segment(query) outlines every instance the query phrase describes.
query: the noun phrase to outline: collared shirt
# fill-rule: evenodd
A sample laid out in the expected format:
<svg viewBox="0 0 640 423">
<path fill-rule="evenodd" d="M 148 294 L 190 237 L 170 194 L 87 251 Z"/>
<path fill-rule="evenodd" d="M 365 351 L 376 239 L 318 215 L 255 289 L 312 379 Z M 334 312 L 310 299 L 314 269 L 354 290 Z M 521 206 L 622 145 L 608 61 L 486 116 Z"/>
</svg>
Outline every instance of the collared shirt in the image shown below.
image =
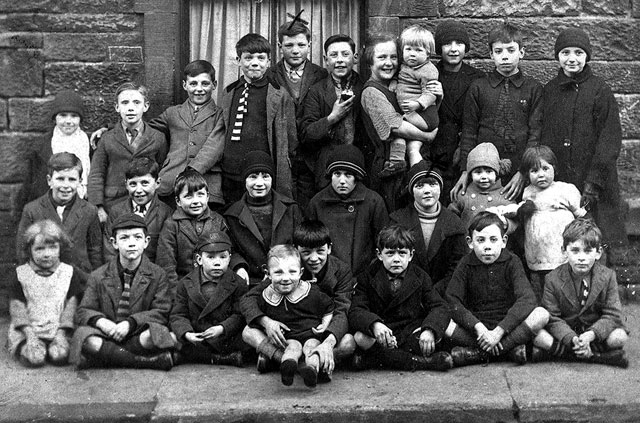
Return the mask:
<svg viewBox="0 0 640 423">
<path fill-rule="evenodd" d="M 127 127 L 122 121 L 122 126 L 124 131 L 127 138 L 128 143 L 131 144 L 139 137 L 144 133 L 145 125 L 144 127 L 144 122 L 142 119 L 132 128 Z M 133 135 L 135 130 L 135 138 Z"/>
<path fill-rule="evenodd" d="M 200 271 L 200 287 L 201 293 L 207 302 L 209 302 L 215 292 L 218 285 L 219 280 L 212 280 L 207 277 L 204 272 L 201 266 Z"/>
<path fill-rule="evenodd" d="M 577 296 L 579 301 L 582 297 L 582 292 L 583 290 L 582 281 L 585 280 L 590 290 L 591 288 L 591 272 L 584 276 L 579 276 L 574 273 L 570 267 L 569 272 L 571 276 Z"/>
<path fill-rule="evenodd" d="M 153 201 L 153 199 L 147 203 L 143 205 L 139 205 L 133 201 L 131 201 L 132 207 L 133 212 L 138 215 L 144 218 L 149 210 L 150 207 Z"/>
<path fill-rule="evenodd" d="M 386 274 L 388 278 L 389 282 L 388 286 L 390 291 L 392 295 L 396 295 L 400 289 L 401 289 L 406 272 L 406 268 L 401 274 L 397 275 L 391 274 L 387 272 Z"/>
<path fill-rule="evenodd" d="M 291 67 L 286 61 L 283 61 L 284 67 L 287 75 L 292 81 L 296 82 L 300 80 L 302 78 L 307 60 L 305 60 L 302 64 L 295 68 Z"/>
<path fill-rule="evenodd" d="M 198 112 L 207 106 L 212 100 L 211 98 L 210 100 L 205 103 L 200 105 L 194 105 L 191 101 L 187 101 L 190 106 L 190 108 L 189 108 L 192 121 L 196 119 Z"/>
</svg>

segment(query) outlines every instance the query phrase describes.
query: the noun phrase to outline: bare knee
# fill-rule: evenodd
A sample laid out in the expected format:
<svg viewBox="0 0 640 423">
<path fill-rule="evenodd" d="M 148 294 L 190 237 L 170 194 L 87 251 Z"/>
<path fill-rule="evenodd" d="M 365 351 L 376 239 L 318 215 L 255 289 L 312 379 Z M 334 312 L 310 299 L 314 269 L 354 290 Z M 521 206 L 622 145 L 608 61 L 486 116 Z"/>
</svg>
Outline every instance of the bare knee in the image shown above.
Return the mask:
<svg viewBox="0 0 640 423">
<path fill-rule="evenodd" d="M 82 352 L 90 354 L 97 354 L 102 346 L 103 342 L 102 338 L 98 336 L 89 336 L 84 340 L 82 347 Z"/>
<path fill-rule="evenodd" d="M 356 348 L 356 342 L 353 335 L 349 334 L 345 334 L 342 338 L 338 344 L 334 349 L 334 356 L 337 358 L 349 356 L 353 354 Z"/>
<path fill-rule="evenodd" d="M 149 329 L 148 329 L 144 331 L 139 335 L 139 341 L 143 348 L 147 349 L 147 350 L 155 348 L 152 341 L 151 334 Z"/>
<path fill-rule="evenodd" d="M 372 347 L 375 343 L 376 342 L 375 338 L 373 338 L 359 331 L 354 334 L 354 338 L 356 345 L 365 350 L 367 350 Z"/>
<path fill-rule="evenodd" d="M 607 338 L 606 343 L 609 348 L 616 349 L 623 348 L 626 343 L 628 339 L 628 336 L 625 330 L 620 328 L 618 328 L 613 330 Z"/>
<path fill-rule="evenodd" d="M 545 308 L 541 307 L 536 307 L 528 316 L 525 321 L 527 325 L 533 332 L 537 332 L 544 328 L 547 324 L 549 320 L 549 312 Z"/>
<path fill-rule="evenodd" d="M 256 348 L 265 340 L 268 339 L 266 335 L 262 330 L 248 326 L 245 326 L 242 333 L 242 338 L 244 342 L 253 347 Z"/>
<path fill-rule="evenodd" d="M 533 342 L 535 346 L 543 349 L 548 351 L 552 347 L 554 339 L 552 335 L 545 329 L 541 329 L 534 338 Z"/>
</svg>

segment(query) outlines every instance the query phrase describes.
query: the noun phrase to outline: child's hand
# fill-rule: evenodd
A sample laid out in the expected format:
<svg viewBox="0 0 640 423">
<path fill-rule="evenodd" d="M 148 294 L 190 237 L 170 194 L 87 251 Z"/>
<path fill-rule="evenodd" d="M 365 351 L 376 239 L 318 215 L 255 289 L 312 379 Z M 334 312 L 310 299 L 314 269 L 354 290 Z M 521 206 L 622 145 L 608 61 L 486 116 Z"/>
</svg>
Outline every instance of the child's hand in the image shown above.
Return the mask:
<svg viewBox="0 0 640 423">
<path fill-rule="evenodd" d="M 581 334 L 578 338 L 582 343 L 586 344 L 590 344 L 590 343 L 595 341 L 596 337 L 595 332 L 591 330 L 590 330 Z"/>
<path fill-rule="evenodd" d="M 116 323 L 108 319 L 104 318 L 100 318 L 96 323 L 96 327 L 100 330 L 106 335 L 110 338 L 112 338 L 115 333 Z"/>
<path fill-rule="evenodd" d="M 203 339 L 213 339 L 218 337 L 222 335 L 224 331 L 223 327 L 219 325 L 214 326 L 210 327 L 209 328 L 200 334 Z"/>
<path fill-rule="evenodd" d="M 247 270 L 244 268 L 240 268 L 236 270 L 236 274 L 242 278 L 246 281 L 247 285 L 249 285 L 249 276 Z"/>
<path fill-rule="evenodd" d="M 107 128 L 100 128 L 92 133 L 90 137 L 90 145 L 93 150 L 97 149 L 97 144 L 101 137 L 107 130 Z"/>
<path fill-rule="evenodd" d="M 285 331 L 289 331 L 288 326 L 280 322 L 269 318 L 265 316 L 261 323 L 270 342 L 275 345 L 282 348 L 286 348 L 286 340 L 284 336 Z"/>
<path fill-rule="evenodd" d="M 524 189 L 525 184 L 525 180 L 520 172 L 516 172 L 509 182 L 507 184 L 499 194 L 504 194 L 506 199 L 510 201 L 516 201 L 521 195 Z"/>
<path fill-rule="evenodd" d="M 351 96 L 349 99 L 342 101 L 339 96 L 336 101 L 333 105 L 332 110 L 328 116 L 327 115 L 327 120 L 330 125 L 332 125 L 340 121 L 350 112 L 353 107 L 355 96 Z"/>
<path fill-rule="evenodd" d="M 432 80 L 428 82 L 427 82 L 426 86 L 427 90 L 429 93 L 434 95 L 434 96 L 443 98 L 444 97 L 444 93 L 443 89 L 442 84 L 440 81 L 436 80 Z"/>
<path fill-rule="evenodd" d="M 98 215 L 100 223 L 105 223 L 108 217 L 107 213 L 103 207 L 102 206 L 98 206 Z"/>
<path fill-rule="evenodd" d="M 130 325 L 129 321 L 125 320 L 116 324 L 113 336 L 113 339 L 118 342 L 120 342 L 126 337 L 130 330 Z"/>
<path fill-rule="evenodd" d="M 187 332 L 184 336 L 186 340 L 192 344 L 197 344 L 203 341 L 202 333 Z"/>
<path fill-rule="evenodd" d="M 393 334 L 392 330 L 382 323 L 380 322 L 376 322 L 373 324 L 372 331 L 374 336 L 379 344 L 384 347 L 389 348 L 394 348 L 394 345 L 397 346 L 397 343 Z"/>
<path fill-rule="evenodd" d="M 484 351 L 495 353 L 494 349 L 497 347 L 498 348 L 497 352 L 499 353 L 503 347 L 499 344 L 505 332 L 498 326 L 492 330 L 484 332 L 483 334 L 478 337 L 478 341 L 479 345 Z"/>
<path fill-rule="evenodd" d="M 426 329 L 420 333 L 419 343 L 423 356 L 427 356 L 433 353 L 435 349 L 435 337 L 432 331 L 428 329 Z"/>
<path fill-rule="evenodd" d="M 421 106 L 419 102 L 414 100 L 405 100 L 401 102 L 400 106 L 403 111 L 403 112 L 407 113 L 419 110 L 421 109 Z"/>
<path fill-rule="evenodd" d="M 467 179 L 468 173 L 465 171 L 463 171 L 460 177 L 450 192 L 450 200 L 455 203 L 458 199 L 458 196 L 462 196 L 466 194 L 468 183 Z"/>
<path fill-rule="evenodd" d="M 321 334 L 326 330 L 328 325 L 323 323 L 320 323 L 317 327 L 313 327 L 312 330 L 313 333 L 317 335 L 320 334 Z"/>
</svg>

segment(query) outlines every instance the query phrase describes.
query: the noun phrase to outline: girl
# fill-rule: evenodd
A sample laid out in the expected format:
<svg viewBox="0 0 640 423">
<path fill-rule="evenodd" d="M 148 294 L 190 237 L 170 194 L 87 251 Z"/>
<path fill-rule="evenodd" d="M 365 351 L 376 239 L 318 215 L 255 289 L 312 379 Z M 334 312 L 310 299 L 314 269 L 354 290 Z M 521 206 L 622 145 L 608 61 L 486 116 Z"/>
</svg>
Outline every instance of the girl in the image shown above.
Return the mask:
<svg viewBox="0 0 640 423">
<path fill-rule="evenodd" d="M 582 217 L 586 214 L 586 210 L 580 206 L 581 194 L 573 184 L 558 181 L 554 181 L 557 159 L 552 150 L 546 146 L 538 146 L 527 149 L 524 153 L 520 170 L 523 176 L 529 180 L 530 185 L 525 188 L 523 195 L 524 204 L 520 207 L 520 213 L 527 216 L 525 227 L 525 255 L 530 275 L 531 282 L 539 301 L 543 292 L 545 275 L 560 265 L 566 262 L 566 258 L 562 252 L 563 239 L 562 234 L 566 225 L 578 217 Z"/>
<path fill-rule="evenodd" d="M 26 366 L 33 367 L 42 366 L 48 358 L 52 364 L 63 365 L 67 363 L 69 352 L 69 338 L 73 329 L 73 319 L 77 304 L 77 300 L 84 282 L 71 265 L 60 262 L 60 249 L 70 244 L 69 238 L 59 226 L 50 220 L 41 220 L 31 225 L 26 231 L 24 235 L 26 253 L 29 258 L 27 263 L 16 267 L 15 279 L 10 296 L 10 313 L 11 319 L 8 335 L 8 346 L 10 353 Z"/>
</svg>

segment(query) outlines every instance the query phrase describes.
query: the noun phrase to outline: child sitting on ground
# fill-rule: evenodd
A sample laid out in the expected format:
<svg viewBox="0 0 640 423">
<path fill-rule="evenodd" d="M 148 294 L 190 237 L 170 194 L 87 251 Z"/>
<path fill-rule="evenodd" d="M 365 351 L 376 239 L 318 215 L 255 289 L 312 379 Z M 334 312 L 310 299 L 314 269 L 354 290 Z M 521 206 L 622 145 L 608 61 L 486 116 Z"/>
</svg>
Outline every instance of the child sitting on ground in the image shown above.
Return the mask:
<svg viewBox="0 0 640 423">
<path fill-rule="evenodd" d="M 591 220 L 577 219 L 567 225 L 563 233 L 563 251 L 567 255 L 568 263 L 562 264 L 546 276 L 542 305 L 550 312 L 549 324 L 535 337 L 534 345 L 546 351 L 552 356 L 572 358 L 581 361 L 606 364 L 624 368 L 628 367 L 628 360 L 623 349 L 628 339 L 628 331 L 622 321 L 622 314 L 615 272 L 597 262 L 602 254 L 602 236 L 598 227 Z"/>
<path fill-rule="evenodd" d="M 241 351 L 247 348 L 240 335 L 246 322 L 239 309 L 239 299 L 247 290 L 246 281 L 228 269 L 231 258 L 231 241 L 224 232 L 215 232 L 199 243 L 195 251 L 197 267 L 178 282 L 177 291 L 170 317 L 171 328 L 179 343 L 180 361 L 213 364 L 243 366 L 243 360 Z"/>
<path fill-rule="evenodd" d="M 284 324 L 283 328 L 287 346 L 282 354 L 280 368 L 282 384 L 291 386 L 296 370 L 301 374 L 306 386 L 316 387 L 320 365 L 318 355 L 312 352 L 323 340 L 330 333 L 326 331 L 332 319 L 334 307 L 333 300 L 321 291 L 316 284 L 300 279 L 303 270 L 298 250 L 292 245 L 276 245 L 269 250 L 267 261 L 268 276 L 271 282 L 263 291 L 258 300 L 259 309 L 268 317 Z"/>
<path fill-rule="evenodd" d="M 24 247 L 29 261 L 16 269 L 10 293 L 9 308 L 11 319 L 9 327 L 7 344 L 10 354 L 18 359 L 24 366 L 33 367 L 44 365 L 47 360 L 56 365 L 63 365 L 67 363 L 69 352 L 69 339 L 74 327 L 73 320 L 77 304 L 77 299 L 85 282 L 79 274 L 72 266 L 60 262 L 60 252 L 63 247 L 69 244 L 70 240 L 61 228 L 51 220 L 41 220 L 28 227 L 24 235 Z"/>
<path fill-rule="evenodd" d="M 357 345 L 363 353 L 355 353 L 353 363 L 355 368 L 360 369 L 382 366 L 386 368 L 404 370 L 432 370 L 445 371 L 453 367 L 452 357 L 446 352 L 436 352 L 437 345 L 442 338 L 450 318 L 447 304 L 433 287 L 430 278 L 426 272 L 412 263 L 415 241 L 410 231 L 398 225 L 392 225 L 383 229 L 377 236 L 377 260 L 359 277 L 349 314 L 349 321 Z"/>
<path fill-rule="evenodd" d="M 451 306 L 453 319 L 446 331 L 446 335 L 455 346 L 452 350 L 454 365 L 459 366 L 482 363 L 492 357 L 508 355 L 511 360 L 520 364 L 527 363 L 526 344 L 548 323 L 549 313 L 544 309 L 536 306 L 536 299 L 520 259 L 506 249 L 507 237 L 503 221 L 495 214 L 485 211 L 474 216 L 469 225 L 467 243 L 472 251 L 460 261 L 446 290 L 446 297 Z"/>
</svg>

